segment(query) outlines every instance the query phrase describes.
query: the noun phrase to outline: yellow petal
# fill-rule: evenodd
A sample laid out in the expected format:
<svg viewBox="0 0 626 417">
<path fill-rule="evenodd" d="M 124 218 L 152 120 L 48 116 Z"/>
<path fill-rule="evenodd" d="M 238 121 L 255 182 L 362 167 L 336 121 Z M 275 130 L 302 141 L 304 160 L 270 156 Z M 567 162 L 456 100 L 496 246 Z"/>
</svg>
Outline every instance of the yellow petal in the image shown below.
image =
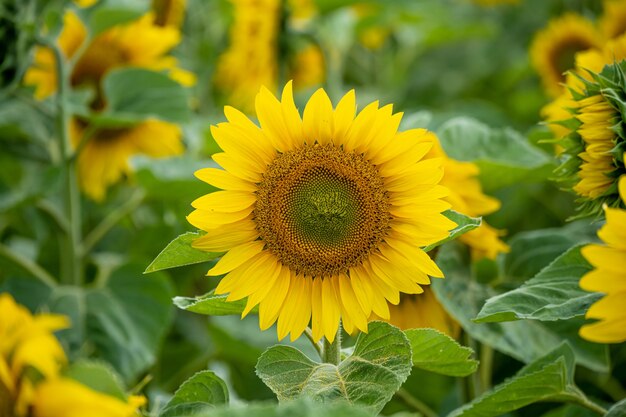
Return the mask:
<svg viewBox="0 0 626 417">
<path fill-rule="evenodd" d="M 332 282 L 333 277 L 327 277 L 322 280 L 322 301 L 323 307 L 322 311 L 323 317 L 323 326 L 326 339 L 331 343 L 334 341 L 340 321 L 340 302 L 337 297 L 334 286 Z"/>
<path fill-rule="evenodd" d="M 204 168 L 195 172 L 194 175 L 201 180 L 223 190 L 254 192 L 257 188 L 255 184 L 236 177 L 224 170 L 213 168 Z"/>
<path fill-rule="evenodd" d="M 258 254 L 263 250 L 264 244 L 261 240 L 255 240 L 257 241 L 247 242 L 233 248 L 224 255 L 222 257 L 213 268 L 208 271 L 207 276 L 218 276 L 229 272 L 239 267 L 250 259 Z"/>
<path fill-rule="evenodd" d="M 248 208 L 256 202 L 256 197 L 253 193 L 240 191 L 217 191 L 206 195 L 205 195 L 197 199 L 192 202 L 192 207 L 207 211 L 230 212 L 238 212 Z"/>
<path fill-rule="evenodd" d="M 281 271 L 272 288 L 265 298 L 260 302 L 259 313 L 259 322 L 261 330 L 265 330 L 271 326 L 277 319 L 288 292 L 291 279 L 291 273 L 288 267 L 282 266 Z"/>
</svg>

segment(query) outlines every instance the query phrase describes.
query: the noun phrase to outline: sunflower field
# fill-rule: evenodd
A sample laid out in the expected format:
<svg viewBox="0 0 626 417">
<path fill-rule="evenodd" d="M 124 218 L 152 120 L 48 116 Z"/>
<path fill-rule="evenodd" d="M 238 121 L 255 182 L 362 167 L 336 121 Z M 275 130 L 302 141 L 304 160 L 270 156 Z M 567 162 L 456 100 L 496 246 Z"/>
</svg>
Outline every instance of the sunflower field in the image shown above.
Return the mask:
<svg viewBox="0 0 626 417">
<path fill-rule="evenodd" d="M 0 0 L 0 417 L 368 417 L 564 417 L 626 417 L 626 0 Z"/>
</svg>

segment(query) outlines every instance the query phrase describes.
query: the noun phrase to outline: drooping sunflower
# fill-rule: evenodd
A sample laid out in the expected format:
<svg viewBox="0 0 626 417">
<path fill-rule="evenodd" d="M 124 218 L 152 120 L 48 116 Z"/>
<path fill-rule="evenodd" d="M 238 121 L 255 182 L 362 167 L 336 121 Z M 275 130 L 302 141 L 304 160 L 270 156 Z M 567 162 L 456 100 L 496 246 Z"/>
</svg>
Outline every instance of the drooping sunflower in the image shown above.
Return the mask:
<svg viewBox="0 0 626 417">
<path fill-rule="evenodd" d="M 64 16 L 64 25 L 57 42 L 67 58 L 77 58 L 70 80 L 72 87 L 91 86 L 97 94 L 91 104 L 93 112 L 100 111 L 106 102 L 100 87 L 102 80 L 111 69 L 123 67 L 138 67 L 156 70 L 166 70 L 172 78 L 186 85 L 195 82 L 193 74 L 179 68 L 175 59 L 166 53 L 180 41 L 180 34 L 177 28 L 157 26 L 153 14 L 149 13 L 137 20 L 110 28 L 91 40 L 87 39 L 87 29 L 75 13 L 69 10 Z M 108 187 L 120 180 L 124 174 L 129 174 L 128 159 L 135 154 L 143 154 L 155 157 L 173 156 L 182 152 L 181 131 L 177 125 L 157 120 L 149 120 L 136 125 L 117 129 L 101 129 L 94 131 L 88 139 L 82 136 L 89 126 L 84 120 L 74 119 L 70 130 L 72 142 L 75 146 L 87 139 L 78 159 L 78 178 L 84 192 L 94 200 L 102 200 Z M 35 62 L 25 75 L 25 83 L 35 85 L 37 98 L 43 99 L 56 92 L 57 78 L 52 51 L 45 48 L 38 48 L 35 53 Z M 79 57 L 74 56 L 84 42 L 89 42 Z"/>
<path fill-rule="evenodd" d="M 623 304 L 626 297 L 626 210 L 605 207 L 606 223 L 599 231 L 598 235 L 604 244 L 593 244 L 584 247 L 581 252 L 586 259 L 594 266 L 594 270 L 581 277 L 580 286 L 585 290 L 606 293 L 604 297 L 592 305 L 586 314 L 587 318 L 599 320 L 594 323 L 582 326 L 580 330 L 581 338 L 600 343 L 620 343 L 626 341 L 626 311 Z M 622 176 L 619 181 L 619 191 L 622 201 L 622 205 L 626 205 L 626 176 Z"/>
<path fill-rule="evenodd" d="M 538 32 L 533 39 L 530 49 L 531 62 L 537 71 L 548 94 L 554 97 L 559 96 L 563 91 L 562 83 L 565 79 L 564 73 L 573 68 L 575 63 L 574 58 L 576 53 L 589 49 L 602 47 L 603 41 L 602 37 L 591 22 L 583 17 L 574 13 L 568 13 L 558 18 L 551 20 L 546 28 Z"/>
<path fill-rule="evenodd" d="M 626 33 L 626 3 L 621 0 L 604 0 L 603 5 L 603 13 L 599 20 L 599 26 L 602 33 L 607 39 L 612 39 L 620 36 Z"/>
<path fill-rule="evenodd" d="M 563 163 L 557 171 L 561 181 L 580 196 L 581 215 L 600 214 L 603 203 L 612 206 L 619 205 L 616 179 L 626 171 L 624 164 L 624 154 L 626 147 L 623 129 L 619 128 L 623 123 L 624 117 L 620 105 L 621 96 L 626 90 L 623 80 L 626 52 L 626 35 L 609 42 L 602 50 L 585 51 L 576 56 L 577 67 L 567 78 L 568 96 L 556 100 L 567 104 L 560 116 L 561 120 L 549 120 L 553 123 L 559 124 L 567 131 L 561 140 L 564 150 L 562 157 Z M 569 113 L 569 118 L 564 118 L 565 113 Z"/>
<path fill-rule="evenodd" d="M 248 297 L 244 315 L 259 304 L 260 329 L 267 329 L 277 321 L 278 338 L 298 338 L 311 321 L 315 340 L 324 336 L 332 343 L 341 320 L 347 331 L 367 330 L 367 320 L 371 312 L 389 319 L 388 301 L 397 305 L 400 293 L 421 293 L 432 277 L 443 277 L 440 268 L 419 248 L 446 237 L 455 224 L 442 214 L 451 205 L 442 200 L 449 191 L 438 183 L 443 175 L 442 159 L 426 157 L 436 137 L 424 129 L 397 132 L 402 114 L 393 114 L 391 105 L 378 108 L 378 101 L 368 105 L 357 116 L 354 91 L 345 94 L 334 110 L 326 93 L 320 88 L 309 100 L 301 117 L 294 103 L 291 82 L 285 86 L 280 102 L 264 87 L 256 97 L 256 111 L 260 128 L 235 108 L 225 107 L 227 121 L 212 128 L 213 136 L 224 152 L 212 156 L 224 169 L 206 168 L 195 173 L 198 178 L 223 190 L 206 195 L 193 202 L 194 211 L 187 217 L 190 223 L 208 233 L 192 243 L 197 249 L 214 252 L 226 252 L 208 276 L 226 275 L 215 289 L 217 294 L 228 294 L 228 302 Z"/>
<path fill-rule="evenodd" d="M 273 90 L 277 87 L 278 69 L 278 38 L 280 23 L 280 0 L 231 0 L 233 7 L 233 22 L 229 32 L 229 45 L 225 52 L 219 57 L 215 74 L 215 83 L 219 90 L 226 94 L 228 103 L 250 113 L 254 111 L 254 98 L 261 85 Z"/>
<path fill-rule="evenodd" d="M 99 417 L 137 417 L 137 409 L 145 403 L 145 397 L 132 396 L 125 400 L 97 392 L 79 383 L 61 375 L 62 367 L 67 364 L 67 359 L 60 344 L 53 334 L 54 331 L 69 327 L 69 322 L 65 316 L 50 314 L 33 315 L 24 307 L 16 303 L 9 293 L 0 293 L 0 370 L 0 415 L 20 417 L 55 417 L 59 416 L 76 417 L 88 416 Z"/>
</svg>

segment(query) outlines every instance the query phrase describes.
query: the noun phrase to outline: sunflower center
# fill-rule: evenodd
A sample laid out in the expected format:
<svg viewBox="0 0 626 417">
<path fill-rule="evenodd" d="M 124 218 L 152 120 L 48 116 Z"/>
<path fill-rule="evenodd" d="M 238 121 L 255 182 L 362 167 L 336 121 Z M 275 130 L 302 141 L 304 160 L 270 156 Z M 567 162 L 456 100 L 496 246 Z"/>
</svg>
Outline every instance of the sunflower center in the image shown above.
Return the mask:
<svg viewBox="0 0 626 417">
<path fill-rule="evenodd" d="M 390 219 L 388 197 L 377 169 L 360 155 L 353 153 L 346 153 L 340 148 L 330 145 L 306 145 L 302 148 L 279 154 L 268 168 L 259 186 L 254 214 L 254 218 L 260 235 L 268 247 L 282 262 L 297 273 L 312 276 L 330 276 L 345 272 L 351 267 L 360 265 L 385 237 Z"/>
</svg>

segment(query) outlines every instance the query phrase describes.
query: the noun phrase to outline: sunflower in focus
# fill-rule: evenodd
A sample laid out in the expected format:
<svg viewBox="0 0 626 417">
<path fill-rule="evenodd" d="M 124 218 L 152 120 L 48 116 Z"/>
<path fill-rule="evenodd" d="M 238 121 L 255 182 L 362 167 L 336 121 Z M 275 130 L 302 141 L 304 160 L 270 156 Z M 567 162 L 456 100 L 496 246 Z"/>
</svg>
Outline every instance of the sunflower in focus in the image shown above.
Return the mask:
<svg viewBox="0 0 626 417">
<path fill-rule="evenodd" d="M 420 247 L 436 242 L 447 236 L 456 225 L 441 213 L 451 206 L 443 200 L 449 191 L 439 183 L 443 175 L 442 159 L 426 157 L 437 138 L 424 129 L 397 132 L 402 114 L 393 114 L 391 104 L 380 108 L 378 102 L 370 103 L 357 116 L 354 91 L 347 93 L 334 109 L 326 93 L 321 88 L 310 98 L 301 117 L 294 105 L 291 81 L 285 86 L 280 102 L 264 87 L 256 97 L 256 111 L 260 128 L 232 106 L 224 108 L 228 121 L 212 128 L 213 136 L 224 152 L 212 156 L 224 169 L 206 168 L 195 173 L 198 178 L 222 190 L 204 196 L 191 203 L 195 209 L 188 217 L 189 223 L 209 233 L 193 242 L 193 247 L 210 252 L 227 252 L 207 275 L 216 276 L 225 274 L 214 292 L 228 295 L 227 302 L 248 298 L 243 317 L 259 304 L 259 325 L 264 331 L 277 321 L 278 338 L 298 338 L 311 321 L 314 338 L 333 341 L 341 319 L 347 332 L 367 331 L 367 320 L 372 312 L 385 319 L 389 318 L 388 301 L 397 305 L 401 293 L 415 294 L 423 292 L 422 286 L 430 284 L 430 277 L 443 277 L 442 272 Z"/>
<path fill-rule="evenodd" d="M 564 73 L 574 67 L 575 62 L 574 58 L 576 53 L 593 48 L 601 48 L 603 44 L 603 39 L 592 23 L 583 17 L 574 13 L 568 13 L 558 18 L 551 20 L 546 28 L 538 32 L 533 39 L 530 49 L 531 62 L 540 76 L 545 89 L 552 97 L 558 97 L 563 91 L 562 83 L 565 79 Z"/>
<path fill-rule="evenodd" d="M 260 87 L 264 86 L 272 90 L 276 89 L 278 74 L 278 40 L 280 16 L 280 0 L 230 0 L 233 5 L 233 21 L 229 34 L 230 44 L 224 53 L 219 57 L 215 74 L 215 83 L 219 90 L 226 94 L 228 103 L 242 109 L 247 113 L 254 112 L 254 98 Z"/>
<path fill-rule="evenodd" d="M 560 180 L 580 196 L 581 208 L 581 215 L 600 214 L 603 203 L 613 207 L 620 204 L 617 189 L 617 179 L 626 172 L 624 165 L 624 152 L 626 152 L 626 143 L 622 129 L 616 128 L 623 123 L 623 115 L 620 110 L 621 98 L 626 91 L 624 83 L 624 70 L 626 55 L 626 35 L 607 43 L 603 49 L 587 51 L 576 55 L 577 66 L 567 78 L 568 94 L 557 99 L 554 105 L 563 104 L 563 112 L 552 114 L 555 119 L 547 121 L 561 126 L 561 143 L 564 149 L 562 156 L 563 163 L 557 171 Z"/>
<path fill-rule="evenodd" d="M 65 316 L 49 314 L 32 315 L 26 308 L 17 304 L 8 293 L 0 293 L 0 370 L 0 416 L 23 417 L 56 417 L 60 416 L 75 417 L 89 416 L 98 417 L 130 417 L 137 416 L 137 409 L 146 402 L 144 397 L 132 396 L 124 400 L 97 392 L 77 382 L 62 376 L 62 367 L 68 363 L 63 349 L 52 332 L 70 327 L 69 322 Z"/>
<path fill-rule="evenodd" d="M 626 33 L 626 3 L 622 0 L 604 0 L 603 5 L 604 10 L 599 22 L 599 26 L 602 33 L 607 39 L 612 39 L 620 36 Z"/>
<path fill-rule="evenodd" d="M 626 310 L 622 307 L 626 296 L 626 210 L 605 207 L 606 223 L 599 231 L 598 235 L 604 244 L 592 244 L 584 247 L 581 251 L 583 255 L 595 268 L 581 278 L 580 285 L 585 290 L 606 293 L 604 297 L 592 305 L 585 316 L 591 319 L 597 319 L 597 322 L 583 326 L 580 330 L 581 337 L 597 343 L 620 343 L 626 341 Z M 626 176 L 622 176 L 619 181 L 619 192 L 622 201 L 622 205 L 626 205 Z"/>
<path fill-rule="evenodd" d="M 178 28 L 158 26 L 152 13 L 148 13 L 137 20 L 112 27 L 92 39 L 88 39 L 87 28 L 73 11 L 67 11 L 64 16 L 64 25 L 57 42 L 66 57 L 77 59 L 70 76 L 71 86 L 75 88 L 87 86 L 93 88 L 96 94 L 90 105 L 94 113 L 102 110 L 106 104 L 106 97 L 102 96 L 101 81 L 112 69 L 124 67 L 137 67 L 167 72 L 171 78 L 186 86 L 195 83 L 194 75 L 178 67 L 175 58 L 166 54 L 181 40 Z M 126 174 L 130 173 L 128 161 L 131 156 L 141 154 L 156 157 L 172 156 L 182 153 L 181 130 L 177 125 L 157 120 L 150 120 L 131 126 L 115 129 L 99 129 L 89 132 L 89 124 L 80 118 L 72 120 L 70 132 L 74 147 L 84 141 L 85 145 L 78 158 L 78 175 L 82 190 L 92 199 L 100 201 L 104 198 L 108 187 L 116 183 Z M 34 63 L 25 76 L 25 83 L 36 87 L 35 96 L 41 100 L 56 92 L 57 78 L 53 53 L 48 48 L 37 48 Z M 84 42 L 88 42 L 80 56 L 75 56 Z M 85 131 L 91 133 L 86 138 Z"/>
</svg>

